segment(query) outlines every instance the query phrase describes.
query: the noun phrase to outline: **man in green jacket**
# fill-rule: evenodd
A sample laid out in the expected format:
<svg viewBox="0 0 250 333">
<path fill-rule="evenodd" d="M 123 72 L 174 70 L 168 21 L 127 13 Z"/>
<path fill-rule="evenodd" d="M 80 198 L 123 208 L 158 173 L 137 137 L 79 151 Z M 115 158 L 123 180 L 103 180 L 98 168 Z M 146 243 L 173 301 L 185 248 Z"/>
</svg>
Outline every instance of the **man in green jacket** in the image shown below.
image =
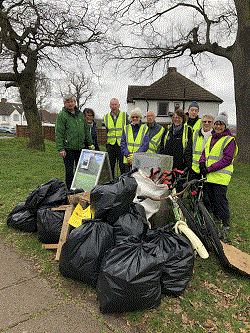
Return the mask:
<svg viewBox="0 0 250 333">
<path fill-rule="evenodd" d="M 56 121 L 55 131 L 56 141 L 56 147 L 60 155 L 63 159 L 65 167 L 66 176 L 65 177 L 66 184 L 68 189 L 70 189 L 74 176 L 74 163 L 76 167 L 81 153 L 81 150 L 85 148 L 94 150 L 92 138 L 84 115 L 76 106 L 76 102 L 75 98 L 72 94 L 68 94 L 63 97 L 64 106 L 61 111 L 58 115 Z"/>
</svg>

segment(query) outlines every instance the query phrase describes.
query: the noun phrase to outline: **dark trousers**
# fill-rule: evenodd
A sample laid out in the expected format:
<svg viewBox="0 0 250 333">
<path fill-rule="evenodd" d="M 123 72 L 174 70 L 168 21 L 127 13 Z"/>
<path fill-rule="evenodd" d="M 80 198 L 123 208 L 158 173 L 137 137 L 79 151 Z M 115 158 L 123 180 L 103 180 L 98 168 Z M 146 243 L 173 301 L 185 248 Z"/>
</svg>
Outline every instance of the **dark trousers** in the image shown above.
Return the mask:
<svg viewBox="0 0 250 333">
<path fill-rule="evenodd" d="M 118 161 L 121 174 L 123 174 L 125 171 L 123 160 L 123 155 L 122 155 L 120 146 L 117 143 L 113 145 L 107 144 L 106 147 L 109 157 L 111 169 L 112 175 L 114 179 L 115 177 L 115 167 L 116 161 Z"/>
<path fill-rule="evenodd" d="M 64 157 L 65 173 L 66 173 L 65 178 L 66 185 L 68 189 L 68 191 L 71 187 L 72 182 L 74 177 L 74 165 L 76 168 L 81 152 L 81 150 L 66 150 L 66 156 Z"/>
<path fill-rule="evenodd" d="M 213 213 L 214 216 L 220 220 L 222 220 L 223 226 L 229 226 L 230 222 L 230 218 L 229 205 L 228 200 L 226 196 L 227 190 L 227 186 L 219 184 L 212 183 L 206 182 L 208 183 L 204 183 L 203 192 L 203 198 L 204 204 L 209 211 Z"/>
</svg>

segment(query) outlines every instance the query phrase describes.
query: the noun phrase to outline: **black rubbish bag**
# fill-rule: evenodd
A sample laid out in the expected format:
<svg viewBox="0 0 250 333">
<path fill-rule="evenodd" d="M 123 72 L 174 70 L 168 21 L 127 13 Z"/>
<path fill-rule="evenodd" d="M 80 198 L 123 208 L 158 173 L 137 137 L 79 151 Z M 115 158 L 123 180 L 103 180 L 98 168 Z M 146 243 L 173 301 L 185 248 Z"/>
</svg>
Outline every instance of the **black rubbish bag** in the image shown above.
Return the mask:
<svg viewBox="0 0 250 333">
<path fill-rule="evenodd" d="M 7 217 L 7 225 L 19 230 L 27 232 L 36 232 L 37 230 L 37 218 L 35 213 L 31 213 L 27 210 L 25 206 L 25 202 L 21 202 L 21 203 L 14 207 L 14 208 L 9 214 Z"/>
<path fill-rule="evenodd" d="M 114 232 L 114 237 L 115 245 L 116 245 L 123 241 L 126 237 L 130 236 L 134 236 L 138 238 L 143 237 L 147 231 L 148 227 L 148 223 L 146 219 L 146 216 L 144 207 L 139 204 L 133 203 L 132 203 L 128 209 L 128 212 L 126 212 L 119 217 L 117 221 L 113 224 Z"/>
<path fill-rule="evenodd" d="M 49 244 L 57 244 L 59 241 L 61 230 L 62 228 L 65 211 L 53 211 L 52 212 L 51 207 L 40 207 L 37 212 L 37 220 L 38 238 L 42 243 Z"/>
<path fill-rule="evenodd" d="M 91 220 L 82 220 L 82 225 L 72 230 L 66 241 L 63 245 L 59 261 L 59 270 L 63 276 L 82 281 L 95 287 L 98 277 L 102 260 L 106 250 L 110 249 L 114 245 L 113 236 L 113 227 L 107 223 L 93 219 Z"/>
<path fill-rule="evenodd" d="M 121 175 L 120 177 L 110 182 L 103 185 L 98 185 L 94 187 L 91 191 L 90 196 L 90 202 L 91 208 L 94 213 L 94 218 L 99 219 L 106 221 L 111 224 L 115 222 L 121 214 L 127 211 L 133 200 L 136 194 L 137 183 L 134 177 L 126 175 Z"/>
<path fill-rule="evenodd" d="M 35 211 L 36 213 L 40 206 L 54 206 L 62 204 L 64 204 L 66 200 L 67 196 L 67 189 L 66 184 L 62 181 L 54 177 L 49 181 L 46 183 L 39 186 L 28 195 L 26 199 L 25 205 L 27 210 L 34 213 Z"/>
<path fill-rule="evenodd" d="M 103 313 L 115 313 L 154 308 L 160 305 L 161 299 L 161 291 L 160 278 L 162 270 L 162 264 L 155 254 L 157 245 L 148 243 L 132 237 L 128 237 L 121 243 L 109 251 L 103 260 L 97 284 L 97 294 L 100 305 L 100 311 Z"/>
<path fill-rule="evenodd" d="M 148 230 L 146 238 L 147 241 L 157 245 L 158 247 L 157 254 L 165 257 L 161 279 L 162 293 L 167 295 L 178 296 L 184 291 L 188 284 L 193 274 L 194 260 L 194 255 L 192 247 L 189 241 L 186 237 L 169 230 L 167 226 L 153 230 Z"/>
</svg>

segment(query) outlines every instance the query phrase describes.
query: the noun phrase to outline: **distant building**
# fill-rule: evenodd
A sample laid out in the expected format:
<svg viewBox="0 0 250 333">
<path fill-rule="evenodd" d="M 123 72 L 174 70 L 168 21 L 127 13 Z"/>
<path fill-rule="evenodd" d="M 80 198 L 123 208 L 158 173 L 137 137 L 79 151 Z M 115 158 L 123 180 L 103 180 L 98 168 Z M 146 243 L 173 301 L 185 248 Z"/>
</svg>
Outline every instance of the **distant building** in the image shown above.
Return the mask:
<svg viewBox="0 0 250 333">
<path fill-rule="evenodd" d="M 190 103 L 195 100 L 199 104 L 200 110 L 199 115 L 202 116 L 204 114 L 209 113 L 215 116 L 219 113 L 219 106 L 223 101 L 223 100 L 200 86 L 184 76 L 177 72 L 176 67 L 169 67 L 166 75 L 149 86 L 128 86 L 127 98 L 128 114 L 134 107 L 139 107 L 145 117 L 148 110 L 154 111 L 157 116 L 156 121 L 161 124 L 164 125 L 171 122 L 171 116 L 176 109 L 181 108 L 186 112 Z"/>
<path fill-rule="evenodd" d="M 3 98 L 2 97 L 0 104 L 0 125 L 8 125 L 12 127 L 14 127 L 17 125 L 27 125 L 27 122 L 24 113 L 23 107 L 21 103 L 19 103 L 7 102 L 7 99 Z M 43 124 L 50 125 L 54 125 L 56 120 L 57 114 L 58 113 L 51 113 L 45 110 L 40 110 L 40 114 L 41 118 Z"/>
</svg>

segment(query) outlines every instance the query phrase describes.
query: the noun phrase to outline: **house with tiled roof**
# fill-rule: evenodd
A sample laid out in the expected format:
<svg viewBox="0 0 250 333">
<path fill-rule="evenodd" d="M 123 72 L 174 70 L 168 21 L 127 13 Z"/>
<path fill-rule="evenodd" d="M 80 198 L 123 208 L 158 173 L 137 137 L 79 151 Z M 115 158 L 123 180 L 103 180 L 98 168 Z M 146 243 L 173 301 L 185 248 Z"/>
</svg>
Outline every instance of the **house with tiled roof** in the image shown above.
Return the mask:
<svg viewBox="0 0 250 333">
<path fill-rule="evenodd" d="M 219 113 L 219 106 L 223 101 L 223 100 L 197 84 L 179 73 L 175 67 L 169 67 L 166 75 L 161 78 L 149 86 L 128 86 L 127 99 L 128 113 L 136 107 L 140 108 L 145 117 L 148 110 L 153 111 L 157 116 L 156 121 L 163 125 L 169 123 L 171 120 L 171 116 L 176 109 L 181 108 L 186 112 L 191 102 L 196 101 L 199 105 L 199 115 L 201 116 L 208 113 L 215 116 Z"/>
<path fill-rule="evenodd" d="M 23 107 L 21 103 L 7 102 L 7 99 L 3 98 L 2 97 L 0 104 L 0 125 L 10 125 L 8 126 L 14 127 L 17 125 L 27 125 L 27 122 L 24 113 Z M 51 113 L 45 110 L 40 110 L 41 119 L 44 126 L 45 125 L 54 125 L 56 120 L 57 114 L 58 113 Z"/>
<path fill-rule="evenodd" d="M 25 121 L 23 108 L 21 103 L 13 103 L 7 102 L 7 99 L 3 98 L 2 97 L 0 104 L 0 125 L 8 125 L 14 128 L 16 124 L 22 124 L 27 121 Z"/>
</svg>

